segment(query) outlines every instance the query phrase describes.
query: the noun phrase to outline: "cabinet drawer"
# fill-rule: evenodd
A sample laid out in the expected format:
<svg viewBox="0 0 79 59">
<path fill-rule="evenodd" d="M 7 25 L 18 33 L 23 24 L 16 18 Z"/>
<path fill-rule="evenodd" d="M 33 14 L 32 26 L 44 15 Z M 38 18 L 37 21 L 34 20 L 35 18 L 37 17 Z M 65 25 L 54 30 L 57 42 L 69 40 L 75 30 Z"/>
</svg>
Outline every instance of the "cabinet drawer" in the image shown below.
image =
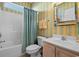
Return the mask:
<svg viewBox="0 0 79 59">
<path fill-rule="evenodd" d="M 46 57 L 55 57 L 55 47 L 53 45 L 46 43 L 44 43 L 43 48 L 43 56 Z"/>
</svg>

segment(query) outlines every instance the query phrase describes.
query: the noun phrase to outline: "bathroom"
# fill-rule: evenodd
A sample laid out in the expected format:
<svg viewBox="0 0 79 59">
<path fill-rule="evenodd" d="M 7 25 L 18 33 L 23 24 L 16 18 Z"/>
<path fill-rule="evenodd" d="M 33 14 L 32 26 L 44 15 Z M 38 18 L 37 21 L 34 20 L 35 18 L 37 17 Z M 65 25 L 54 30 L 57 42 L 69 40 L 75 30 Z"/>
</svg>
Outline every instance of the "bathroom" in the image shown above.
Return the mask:
<svg viewBox="0 0 79 59">
<path fill-rule="evenodd" d="M 79 55 L 79 15 L 79 2 L 0 2 L 0 57 L 78 57 Z"/>
</svg>

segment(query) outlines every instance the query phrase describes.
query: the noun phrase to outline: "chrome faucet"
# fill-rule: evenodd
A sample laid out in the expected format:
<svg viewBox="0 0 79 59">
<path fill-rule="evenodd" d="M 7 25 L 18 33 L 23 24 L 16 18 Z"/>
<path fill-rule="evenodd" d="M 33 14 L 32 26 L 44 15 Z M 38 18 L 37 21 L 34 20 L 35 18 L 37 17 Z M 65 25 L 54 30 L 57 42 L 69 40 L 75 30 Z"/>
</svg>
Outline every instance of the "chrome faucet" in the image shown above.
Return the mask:
<svg viewBox="0 0 79 59">
<path fill-rule="evenodd" d="M 0 46 L 1 49 L 3 47 L 1 46 Z"/>
<path fill-rule="evenodd" d="M 65 37 L 62 37 L 62 40 L 65 41 L 66 40 Z"/>
<path fill-rule="evenodd" d="M 1 40 L 0 43 L 6 42 L 5 41 L 5 40 Z"/>
</svg>

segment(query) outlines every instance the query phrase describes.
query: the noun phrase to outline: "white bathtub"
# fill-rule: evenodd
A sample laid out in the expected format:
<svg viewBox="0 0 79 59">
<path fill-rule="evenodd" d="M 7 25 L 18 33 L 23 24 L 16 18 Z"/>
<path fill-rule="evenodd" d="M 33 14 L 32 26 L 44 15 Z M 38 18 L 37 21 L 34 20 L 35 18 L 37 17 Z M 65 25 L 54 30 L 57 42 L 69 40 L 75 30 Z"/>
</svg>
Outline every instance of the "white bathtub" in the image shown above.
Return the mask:
<svg viewBox="0 0 79 59">
<path fill-rule="evenodd" d="M 12 47 L 0 48 L 0 57 L 18 57 L 22 55 L 22 51 L 21 53 L 22 49 L 22 45 L 20 44 L 18 45 L 12 46 Z"/>
</svg>

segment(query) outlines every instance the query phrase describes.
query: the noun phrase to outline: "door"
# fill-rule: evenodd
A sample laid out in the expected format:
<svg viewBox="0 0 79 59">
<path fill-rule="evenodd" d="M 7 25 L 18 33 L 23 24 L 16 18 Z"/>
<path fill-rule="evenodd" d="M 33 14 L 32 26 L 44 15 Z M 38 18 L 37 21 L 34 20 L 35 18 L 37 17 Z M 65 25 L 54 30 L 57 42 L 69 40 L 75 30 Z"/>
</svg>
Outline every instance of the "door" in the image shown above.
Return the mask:
<svg viewBox="0 0 79 59">
<path fill-rule="evenodd" d="M 55 57 L 55 47 L 53 45 L 46 43 L 44 43 L 43 50 L 43 57 Z"/>
<path fill-rule="evenodd" d="M 75 54 L 71 52 L 60 48 L 56 48 L 56 57 L 76 57 L 78 55 L 75 55 Z"/>
</svg>

